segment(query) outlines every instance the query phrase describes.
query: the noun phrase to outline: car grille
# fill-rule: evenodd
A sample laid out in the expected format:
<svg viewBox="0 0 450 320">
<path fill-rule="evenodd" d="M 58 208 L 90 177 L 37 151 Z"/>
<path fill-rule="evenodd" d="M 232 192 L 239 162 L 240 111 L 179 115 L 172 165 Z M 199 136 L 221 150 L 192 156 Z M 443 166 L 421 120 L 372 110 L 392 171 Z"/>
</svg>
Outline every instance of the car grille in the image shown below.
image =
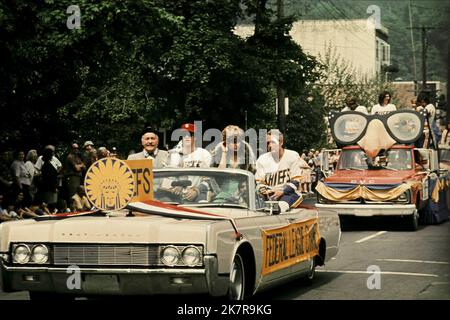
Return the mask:
<svg viewBox="0 0 450 320">
<path fill-rule="evenodd" d="M 137 245 L 115 245 L 81 244 L 53 244 L 53 261 L 54 265 L 74 265 L 110 266 L 155 266 L 159 264 L 159 246 Z"/>
</svg>

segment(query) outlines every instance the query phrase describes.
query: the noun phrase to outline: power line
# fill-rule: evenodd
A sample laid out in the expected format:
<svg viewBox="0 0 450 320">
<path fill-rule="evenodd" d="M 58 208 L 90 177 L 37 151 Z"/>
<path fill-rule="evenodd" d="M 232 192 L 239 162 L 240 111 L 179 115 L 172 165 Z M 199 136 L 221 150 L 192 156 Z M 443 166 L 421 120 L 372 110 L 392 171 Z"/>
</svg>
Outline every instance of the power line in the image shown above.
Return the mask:
<svg viewBox="0 0 450 320">
<path fill-rule="evenodd" d="M 365 40 L 361 38 L 353 31 L 348 27 L 351 27 L 342 21 L 346 19 L 339 19 L 339 17 L 336 17 L 334 13 L 333 14 L 324 3 L 322 0 L 319 0 L 319 2 L 329 15 L 333 17 L 332 21 L 333 20 L 335 21 L 339 24 L 342 25 L 344 29 L 345 29 L 350 33 L 352 34 L 362 42 L 369 46 L 371 46 L 371 44 Z M 349 20 L 348 20 L 348 21 L 352 22 Z M 358 28 L 360 27 L 358 26 L 357 26 Z"/>
<path fill-rule="evenodd" d="M 432 29 L 436 29 L 436 27 L 430 27 L 432 26 L 425 27 L 424 25 L 421 27 L 411 27 L 411 29 L 421 29 L 422 33 L 422 90 L 426 90 L 427 86 L 426 87 L 427 75 L 427 54 L 428 44 L 427 35 L 427 31 Z"/>
</svg>

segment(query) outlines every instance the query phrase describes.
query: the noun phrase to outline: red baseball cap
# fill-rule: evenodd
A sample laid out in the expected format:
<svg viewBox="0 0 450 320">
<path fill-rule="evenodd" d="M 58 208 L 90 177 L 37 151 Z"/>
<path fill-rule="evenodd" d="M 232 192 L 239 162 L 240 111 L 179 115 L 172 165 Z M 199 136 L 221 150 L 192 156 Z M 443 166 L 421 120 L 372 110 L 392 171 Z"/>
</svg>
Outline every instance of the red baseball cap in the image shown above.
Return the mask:
<svg viewBox="0 0 450 320">
<path fill-rule="evenodd" d="M 192 123 L 186 123 L 182 125 L 181 128 L 193 133 L 196 131 L 196 128 L 194 124 Z"/>
</svg>

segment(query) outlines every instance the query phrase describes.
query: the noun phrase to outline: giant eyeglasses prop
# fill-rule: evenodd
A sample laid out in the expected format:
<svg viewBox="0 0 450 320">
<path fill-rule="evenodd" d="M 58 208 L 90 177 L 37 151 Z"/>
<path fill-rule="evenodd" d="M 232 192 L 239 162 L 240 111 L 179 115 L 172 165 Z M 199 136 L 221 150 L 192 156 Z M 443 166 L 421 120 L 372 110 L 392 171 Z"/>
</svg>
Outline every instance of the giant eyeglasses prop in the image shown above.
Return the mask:
<svg viewBox="0 0 450 320">
<path fill-rule="evenodd" d="M 426 117 L 426 109 L 419 112 L 411 110 L 399 110 L 385 114 L 366 115 L 366 114 L 354 111 L 347 111 L 338 113 L 334 112 L 330 112 L 329 117 L 331 132 L 334 140 L 341 145 L 351 145 L 356 143 L 364 137 L 370 122 L 377 119 L 381 121 L 388 134 L 398 143 L 405 144 L 411 144 L 418 140 L 422 134 L 424 126 L 424 122 Z"/>
</svg>

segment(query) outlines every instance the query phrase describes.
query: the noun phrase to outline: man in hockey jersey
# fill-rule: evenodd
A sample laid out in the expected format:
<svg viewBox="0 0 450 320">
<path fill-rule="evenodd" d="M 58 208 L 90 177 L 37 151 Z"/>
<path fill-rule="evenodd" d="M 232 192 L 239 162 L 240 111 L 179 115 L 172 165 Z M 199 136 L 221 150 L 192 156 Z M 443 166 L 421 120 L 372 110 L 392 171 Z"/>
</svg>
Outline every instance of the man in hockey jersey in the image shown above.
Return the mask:
<svg viewBox="0 0 450 320">
<path fill-rule="evenodd" d="M 289 208 L 295 208 L 301 203 L 302 197 L 299 188 L 301 176 L 301 172 L 298 153 L 284 148 L 284 136 L 278 129 L 273 129 L 268 132 L 266 139 L 268 152 L 262 155 L 257 159 L 256 166 L 256 172 L 255 176 L 257 184 L 257 189 L 267 200 L 280 201 L 279 205 L 282 212 L 289 210 Z"/>
</svg>

